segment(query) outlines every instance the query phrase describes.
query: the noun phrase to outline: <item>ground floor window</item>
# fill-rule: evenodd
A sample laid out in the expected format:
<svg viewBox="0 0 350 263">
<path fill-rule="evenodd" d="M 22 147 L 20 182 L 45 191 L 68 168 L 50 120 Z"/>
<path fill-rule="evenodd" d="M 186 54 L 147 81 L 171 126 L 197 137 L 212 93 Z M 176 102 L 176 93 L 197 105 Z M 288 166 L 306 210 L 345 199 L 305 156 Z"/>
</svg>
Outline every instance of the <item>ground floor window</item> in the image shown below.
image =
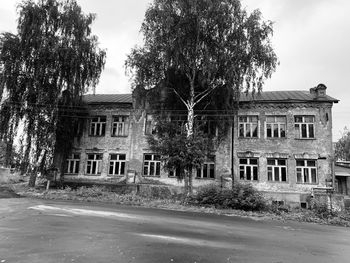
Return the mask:
<svg viewBox="0 0 350 263">
<path fill-rule="evenodd" d="M 197 169 L 196 174 L 196 178 L 209 179 L 214 179 L 215 177 L 215 156 L 211 156 L 205 161 L 201 167 Z"/>
<path fill-rule="evenodd" d="M 239 168 L 240 178 L 241 180 L 256 181 L 258 180 L 258 159 L 256 158 L 240 158 L 239 161 Z"/>
<path fill-rule="evenodd" d="M 109 175 L 124 175 L 125 173 L 126 159 L 126 155 L 124 154 L 110 154 L 109 171 Z"/>
<path fill-rule="evenodd" d="M 287 163 L 286 159 L 267 159 L 267 169 L 268 181 L 279 182 L 286 182 L 287 180 Z"/>
<path fill-rule="evenodd" d="M 93 154 L 89 154 L 87 155 L 86 172 L 87 175 L 100 175 L 102 170 L 102 160 L 103 154 L 99 153 L 95 153 Z"/>
<path fill-rule="evenodd" d="M 316 160 L 296 160 L 296 167 L 297 183 L 306 184 L 317 184 L 317 164 Z"/>
<path fill-rule="evenodd" d="M 160 155 L 152 154 L 144 154 L 143 167 L 143 175 L 146 176 L 160 176 L 160 165 L 161 167 Z"/>
<path fill-rule="evenodd" d="M 80 158 L 80 154 L 73 153 L 75 154 L 70 154 L 66 161 L 66 168 L 65 173 L 70 174 L 78 174 L 79 172 Z"/>
</svg>

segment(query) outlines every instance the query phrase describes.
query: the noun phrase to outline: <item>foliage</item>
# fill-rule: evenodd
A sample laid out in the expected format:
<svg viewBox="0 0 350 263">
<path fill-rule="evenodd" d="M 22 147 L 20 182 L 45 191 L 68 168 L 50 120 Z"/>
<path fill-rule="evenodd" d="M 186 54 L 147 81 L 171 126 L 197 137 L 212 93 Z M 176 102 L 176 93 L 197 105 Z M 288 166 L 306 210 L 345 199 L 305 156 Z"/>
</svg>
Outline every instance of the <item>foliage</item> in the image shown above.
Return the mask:
<svg viewBox="0 0 350 263">
<path fill-rule="evenodd" d="M 199 168 L 204 161 L 207 155 L 210 151 L 210 140 L 205 135 L 200 132 L 196 132 L 191 138 L 188 138 L 182 127 L 175 122 L 171 122 L 164 120 L 158 119 L 156 126 L 156 136 L 151 135 L 147 137 L 148 145 L 153 152 L 160 154 L 165 170 L 175 173 L 175 174 L 180 181 L 185 177 L 185 171 L 194 168 Z"/>
<path fill-rule="evenodd" d="M 0 37 L 1 48 L 0 53 L 0 97 L 3 102 L 1 106 L 2 120 L 0 134 L 8 143 L 12 143 L 21 122 L 24 134 L 22 140 L 25 148 L 22 163 L 31 165 L 33 169 L 30 184 L 34 185 L 36 170 L 44 168 L 52 157 L 56 140 L 57 124 L 60 118 L 66 117 L 74 118 L 79 110 L 81 95 L 86 92 L 89 87 L 94 87 L 97 83 L 105 62 L 105 51 L 98 48 L 97 36 L 91 34 L 91 25 L 95 18 L 94 14 L 84 14 L 75 0 L 41 0 L 37 2 L 24 0 L 18 7 L 18 19 L 17 34 L 3 33 Z M 72 131 L 72 123 L 68 122 L 64 127 L 59 125 L 60 129 Z M 62 94 L 66 90 L 66 98 L 62 101 Z M 75 135 L 71 131 L 70 136 Z"/>
<path fill-rule="evenodd" d="M 337 160 L 341 160 L 350 161 L 350 131 L 345 127 L 341 138 L 336 142 L 335 147 L 335 159 Z"/>
<path fill-rule="evenodd" d="M 273 31 L 271 21 L 261 21 L 261 14 L 257 9 L 249 15 L 241 6 L 240 0 L 154 0 L 153 4 L 147 9 L 141 31 L 144 36 L 144 46 L 133 48 L 126 61 L 126 66 L 132 76 L 135 90 L 154 90 L 155 96 L 150 92 L 148 97 L 156 101 L 149 103 L 152 113 L 180 117 L 184 122 L 184 126 L 189 142 L 199 126 L 194 124 L 203 121 L 207 127 L 211 121 L 216 124 L 226 124 L 232 120 L 241 91 L 260 91 L 264 80 L 270 77 L 278 61 L 270 43 L 270 37 Z M 193 170 L 189 167 L 185 168 L 190 184 Z M 143 92 L 135 92 L 142 96 Z"/>
<path fill-rule="evenodd" d="M 267 202 L 259 192 L 252 186 L 248 184 L 244 184 L 236 183 L 232 189 L 222 189 L 215 184 L 211 184 L 200 188 L 196 194 L 189 198 L 189 203 L 191 204 L 203 206 L 214 206 L 215 208 L 232 209 L 239 209 L 247 211 L 261 211 L 267 209 Z"/>
</svg>

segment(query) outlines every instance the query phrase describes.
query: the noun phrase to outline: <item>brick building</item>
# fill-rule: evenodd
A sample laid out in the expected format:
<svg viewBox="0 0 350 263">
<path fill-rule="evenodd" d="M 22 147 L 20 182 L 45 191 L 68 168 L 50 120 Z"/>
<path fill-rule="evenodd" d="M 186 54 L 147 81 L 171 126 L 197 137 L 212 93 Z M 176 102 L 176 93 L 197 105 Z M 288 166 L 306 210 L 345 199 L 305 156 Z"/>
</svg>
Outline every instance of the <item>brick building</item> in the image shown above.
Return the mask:
<svg viewBox="0 0 350 263">
<path fill-rule="evenodd" d="M 304 202 L 314 188 L 327 187 L 327 181 L 332 181 L 332 105 L 339 101 L 326 94 L 326 87 L 321 84 L 309 91 L 279 91 L 263 92 L 253 97 L 249 95 L 242 95 L 238 115 L 234 119 L 234 125 L 227 137 L 223 140 L 211 157 L 203 164 L 202 168 L 195 171 L 194 186 L 205 184 L 215 181 L 221 182 L 222 177 L 232 177 L 233 181 L 249 182 L 275 200 L 298 204 Z M 66 163 L 65 181 L 96 181 L 116 182 L 131 177 L 141 181 L 145 178 L 151 178 L 167 184 L 175 185 L 182 184 L 169 173 L 162 170 L 159 156 L 148 149 L 145 135 L 152 131 L 152 118 L 143 110 L 137 108 L 131 94 L 99 94 L 95 95 L 86 95 L 84 99 L 88 106 L 89 114 L 82 137 L 76 140 L 72 153 Z"/>
</svg>

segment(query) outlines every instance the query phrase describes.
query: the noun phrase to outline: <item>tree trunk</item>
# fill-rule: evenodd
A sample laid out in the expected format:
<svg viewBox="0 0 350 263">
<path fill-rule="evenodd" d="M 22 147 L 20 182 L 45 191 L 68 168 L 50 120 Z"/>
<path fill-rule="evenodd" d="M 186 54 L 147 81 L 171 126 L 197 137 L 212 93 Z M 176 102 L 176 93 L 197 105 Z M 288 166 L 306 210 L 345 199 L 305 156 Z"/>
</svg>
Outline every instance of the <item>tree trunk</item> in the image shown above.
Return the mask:
<svg viewBox="0 0 350 263">
<path fill-rule="evenodd" d="M 35 187 L 36 180 L 37 176 L 37 169 L 35 168 L 31 171 L 29 180 L 28 185 L 30 187 Z"/>
<path fill-rule="evenodd" d="M 38 172 L 44 158 L 46 154 L 46 150 L 42 150 L 39 157 L 38 157 L 33 169 L 32 170 L 30 174 L 30 176 L 28 184 L 29 187 L 35 187 L 36 180 L 37 176 L 37 172 Z"/>
</svg>

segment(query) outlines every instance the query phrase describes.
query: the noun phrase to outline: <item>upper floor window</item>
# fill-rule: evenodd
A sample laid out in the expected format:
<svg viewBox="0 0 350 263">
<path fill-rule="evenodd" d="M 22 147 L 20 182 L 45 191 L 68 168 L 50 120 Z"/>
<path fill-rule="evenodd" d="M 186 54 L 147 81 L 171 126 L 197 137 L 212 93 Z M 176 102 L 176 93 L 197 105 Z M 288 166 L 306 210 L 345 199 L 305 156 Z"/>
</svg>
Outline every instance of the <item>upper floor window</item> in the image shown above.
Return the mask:
<svg viewBox="0 0 350 263">
<path fill-rule="evenodd" d="M 106 116 L 97 116 L 92 118 L 91 119 L 90 124 L 89 135 L 92 136 L 103 136 L 105 135 L 106 125 Z"/>
<path fill-rule="evenodd" d="M 295 121 L 295 128 L 296 138 L 301 139 L 313 138 L 315 137 L 314 128 L 315 117 L 313 116 L 296 116 L 294 117 Z"/>
<path fill-rule="evenodd" d="M 112 136 L 127 136 L 128 134 L 128 116 L 113 116 L 112 129 Z"/>
<path fill-rule="evenodd" d="M 146 115 L 145 128 L 145 134 L 148 135 L 155 134 L 156 130 L 155 129 L 155 121 L 152 115 L 148 114 Z"/>
<path fill-rule="evenodd" d="M 200 168 L 197 168 L 196 174 L 196 178 L 209 179 L 214 179 L 215 177 L 215 156 L 210 156 L 203 164 Z"/>
<path fill-rule="evenodd" d="M 281 182 L 286 182 L 287 180 L 287 166 L 286 159 L 267 159 L 267 169 L 268 181 Z"/>
<path fill-rule="evenodd" d="M 124 154 L 110 154 L 109 171 L 109 175 L 124 175 L 125 173 L 126 159 L 126 155 Z"/>
<path fill-rule="evenodd" d="M 143 175 L 146 176 L 160 176 L 160 168 L 161 166 L 160 155 L 152 154 L 146 154 L 144 155 L 143 170 Z"/>
<path fill-rule="evenodd" d="M 240 179 L 243 180 L 254 181 L 258 180 L 258 159 L 256 158 L 240 158 L 239 161 L 239 167 Z"/>
<path fill-rule="evenodd" d="M 103 154 L 98 153 L 94 154 L 89 154 L 87 155 L 86 170 L 86 174 L 89 175 L 100 175 L 102 170 L 102 160 Z"/>
<path fill-rule="evenodd" d="M 297 179 L 297 183 L 308 184 L 317 184 L 317 171 L 316 160 L 306 160 L 300 159 L 302 160 L 296 160 L 296 169 Z"/>
<path fill-rule="evenodd" d="M 69 156 L 66 161 L 66 169 L 65 173 L 70 174 L 78 174 L 79 172 L 80 158 L 80 154 L 76 154 L 74 153 L 70 155 Z"/>
<path fill-rule="evenodd" d="M 286 137 L 286 117 L 284 116 L 267 116 L 266 119 L 266 137 L 271 138 L 282 138 Z"/>
<path fill-rule="evenodd" d="M 248 138 L 253 138 L 258 137 L 258 116 L 240 116 L 238 117 L 239 133 L 239 137 Z"/>
</svg>

